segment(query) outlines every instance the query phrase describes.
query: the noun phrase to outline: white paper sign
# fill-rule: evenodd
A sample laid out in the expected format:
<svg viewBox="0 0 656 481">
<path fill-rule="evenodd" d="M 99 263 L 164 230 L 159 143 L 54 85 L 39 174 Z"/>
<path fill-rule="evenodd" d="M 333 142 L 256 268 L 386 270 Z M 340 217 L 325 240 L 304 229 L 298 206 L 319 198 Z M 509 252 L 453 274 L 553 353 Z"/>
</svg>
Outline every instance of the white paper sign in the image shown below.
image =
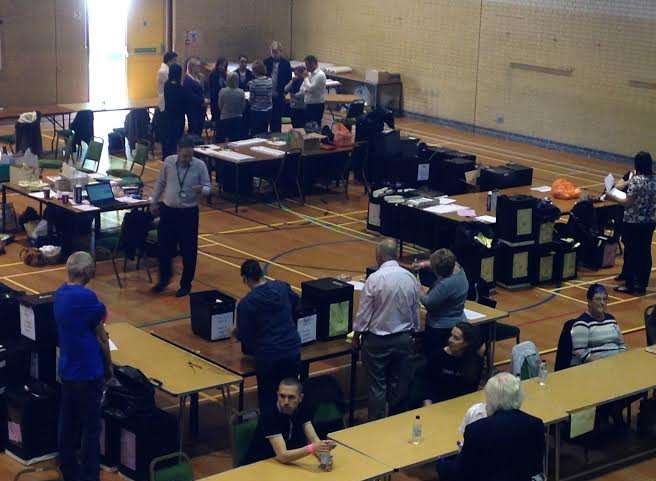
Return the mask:
<svg viewBox="0 0 656 481">
<path fill-rule="evenodd" d="M 317 321 L 317 316 L 318 315 L 314 314 L 309 316 L 303 317 L 298 319 L 297 324 L 297 328 L 298 332 L 302 345 L 310 342 L 316 341 Z"/>
<path fill-rule="evenodd" d="M 464 313 L 467 320 L 470 321 L 481 319 L 485 317 L 485 315 L 481 313 L 467 309 L 464 309 Z"/>
<path fill-rule="evenodd" d="M 419 164 L 418 166 L 417 181 L 425 181 L 429 180 L 430 168 L 430 164 L 428 163 L 424 163 L 426 164 Z"/>
<path fill-rule="evenodd" d="M 369 203 L 368 219 L 368 223 L 376 227 L 381 227 L 380 213 L 381 207 L 380 209 L 380 204 Z"/>
<path fill-rule="evenodd" d="M 34 311 L 31 307 L 20 304 L 20 313 L 21 335 L 30 339 L 36 342 L 36 337 L 35 316 Z"/>
<path fill-rule="evenodd" d="M 120 435 L 120 463 L 132 470 L 136 470 L 136 434 L 123 428 L 122 427 Z"/>
<path fill-rule="evenodd" d="M 233 326 L 234 318 L 233 312 L 227 312 L 223 313 L 217 314 L 212 315 L 211 322 L 211 328 L 210 337 L 211 341 L 229 338 L 231 334 L 231 327 Z"/>
</svg>

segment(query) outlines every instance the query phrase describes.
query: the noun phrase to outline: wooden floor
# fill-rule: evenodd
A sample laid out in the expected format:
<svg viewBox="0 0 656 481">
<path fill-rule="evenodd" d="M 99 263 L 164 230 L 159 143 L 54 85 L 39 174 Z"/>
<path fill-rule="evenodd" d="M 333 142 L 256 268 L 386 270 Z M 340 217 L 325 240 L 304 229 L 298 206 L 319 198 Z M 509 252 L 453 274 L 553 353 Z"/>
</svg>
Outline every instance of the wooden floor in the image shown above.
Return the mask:
<svg viewBox="0 0 656 481">
<path fill-rule="evenodd" d="M 246 258 L 255 258 L 266 264 L 268 275 L 288 282 L 297 289 L 303 281 L 338 274 L 360 276 L 366 267 L 374 263 L 374 247 L 379 237 L 365 229 L 367 199 L 360 184 L 351 187 L 348 199 L 340 192 L 309 196 L 304 206 L 293 200 L 283 201 L 283 208 L 261 203 L 241 207 L 237 216 L 230 203 L 214 198 L 214 205 L 201 207 L 198 268 L 193 290 L 218 289 L 240 298 L 247 292 L 239 277 L 239 266 Z M 643 313 L 648 305 L 656 302 L 656 290 L 652 284 L 646 297 L 636 298 L 612 292 L 613 278 L 622 266 L 620 258 L 615 268 L 593 272 L 582 270 L 577 280 L 565 283 L 562 287 L 548 286 L 513 292 L 497 289 L 498 308 L 511 312 L 509 322 L 521 327 L 522 339 L 534 341 L 553 366 L 553 353 L 563 323 L 585 310 L 585 290 L 590 283 L 601 282 L 610 289 L 609 310 L 617 319 L 630 347 L 644 346 Z M 403 131 L 420 137 L 428 143 L 446 146 L 476 154 L 480 162 L 491 166 L 514 161 L 534 168 L 534 184 L 550 184 L 556 178 L 567 178 L 583 188 L 600 185 L 608 171 L 620 176 L 627 170 L 627 166 L 464 132 L 413 120 L 400 119 L 398 125 Z M 109 261 L 100 261 L 91 287 L 109 307 L 109 322 L 126 322 L 145 327 L 150 325 L 189 317 L 188 298 L 178 299 L 173 296 L 174 288 L 159 296 L 152 294 L 144 271 L 130 270 L 124 277 L 124 289 L 118 289 Z M 199 446 L 191 447 L 198 476 L 226 470 L 230 465 L 224 420 L 211 407 L 217 400 L 205 397 L 201 413 L 204 426 Z M 65 280 L 65 270 L 61 265 L 44 268 L 30 268 L 21 263 L 18 257 L 23 241 L 9 245 L 7 254 L 0 258 L 0 281 L 31 292 L 53 291 Z M 625 468 L 596 479 L 637 481 L 656 478 L 656 464 L 653 460 Z M 121 114 L 101 114 L 96 116 L 96 131 L 102 134 L 123 123 Z M 8 479 L 21 467 L 2 454 L 0 458 L 0 478 Z M 506 341 L 498 344 L 495 361 L 502 367 L 506 365 L 513 342 Z M 433 471 L 421 470 L 393 476 L 399 479 L 431 479 Z M 148 163 L 145 177 L 147 185 L 152 185 L 160 164 L 159 159 Z M 347 364 L 347 359 L 318 364 L 312 370 L 338 370 Z M 9 196 L 19 213 L 27 206 L 23 197 Z M 103 218 L 103 226 L 119 225 L 120 219 L 114 213 Z M 122 161 L 105 158 L 101 170 Z M 174 406 L 173 400 L 162 398 L 162 403 Z M 104 474 L 102 479 L 119 479 L 114 475 Z M 50 142 L 50 132 L 44 130 L 44 139 Z M 359 392 L 364 394 L 364 386 L 359 386 Z M 0 133 L 11 127 L 0 127 Z"/>
</svg>

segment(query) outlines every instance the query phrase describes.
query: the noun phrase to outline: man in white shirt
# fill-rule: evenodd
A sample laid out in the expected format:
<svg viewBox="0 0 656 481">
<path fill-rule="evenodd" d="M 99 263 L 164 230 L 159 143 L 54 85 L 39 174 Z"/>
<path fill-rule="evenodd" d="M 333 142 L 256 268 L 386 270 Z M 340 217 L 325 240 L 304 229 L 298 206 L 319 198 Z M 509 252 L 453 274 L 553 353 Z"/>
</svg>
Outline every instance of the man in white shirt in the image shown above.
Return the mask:
<svg viewBox="0 0 656 481">
<path fill-rule="evenodd" d="M 164 92 L 164 87 L 168 79 L 170 65 L 177 63 L 177 54 L 174 52 L 166 52 L 163 58 L 163 62 L 160 67 L 157 73 L 157 90 L 159 103 L 158 106 L 160 112 L 163 112 L 165 109 Z"/>
<path fill-rule="evenodd" d="M 410 359 L 413 349 L 412 332 L 419 329 L 419 308 L 420 284 L 411 272 L 401 267 L 397 261 L 397 245 L 395 239 L 385 239 L 378 244 L 376 250 L 376 260 L 379 267 L 366 281 L 360 297 L 359 308 L 354 324 L 354 346 L 362 345 L 362 357 L 368 380 L 368 419 L 374 420 L 385 416 L 385 409 L 388 402 L 390 415 L 403 411 L 407 400 L 410 376 Z"/>
<path fill-rule="evenodd" d="M 305 63 L 308 74 L 304 81 L 300 91 L 304 94 L 304 99 L 306 107 L 306 122 L 314 121 L 321 127 L 325 106 L 326 84 L 326 75 L 319 67 L 317 57 L 310 55 L 305 58 Z"/>
</svg>

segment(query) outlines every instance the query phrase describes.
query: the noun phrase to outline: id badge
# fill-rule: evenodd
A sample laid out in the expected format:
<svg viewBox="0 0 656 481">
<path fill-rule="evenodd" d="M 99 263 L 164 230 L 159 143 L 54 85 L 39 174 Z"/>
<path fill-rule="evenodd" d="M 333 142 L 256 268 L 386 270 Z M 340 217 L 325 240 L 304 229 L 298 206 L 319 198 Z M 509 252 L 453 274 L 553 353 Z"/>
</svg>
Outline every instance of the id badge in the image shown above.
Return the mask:
<svg viewBox="0 0 656 481">
<path fill-rule="evenodd" d="M 189 195 L 185 192 L 180 192 L 179 197 L 182 199 L 186 199 L 188 196 Z"/>
</svg>

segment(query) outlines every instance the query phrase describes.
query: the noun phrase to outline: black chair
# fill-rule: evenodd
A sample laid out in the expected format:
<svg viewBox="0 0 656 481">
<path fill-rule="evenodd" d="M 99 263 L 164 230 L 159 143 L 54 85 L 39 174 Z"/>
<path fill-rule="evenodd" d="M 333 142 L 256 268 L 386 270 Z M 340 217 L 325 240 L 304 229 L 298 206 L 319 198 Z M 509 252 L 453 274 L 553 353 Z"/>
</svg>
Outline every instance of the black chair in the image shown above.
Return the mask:
<svg viewBox="0 0 656 481">
<path fill-rule="evenodd" d="M 495 342 L 515 338 L 516 344 L 520 344 L 520 328 L 516 326 L 497 322 L 495 332 Z M 476 301 L 480 304 L 488 307 L 495 308 L 497 304 L 497 302 L 487 297 L 479 297 Z M 489 339 L 489 334 L 483 331 L 482 336 L 483 340 L 487 343 Z"/>
<path fill-rule="evenodd" d="M 255 163 L 252 167 L 251 171 L 253 176 L 259 178 L 258 191 L 261 195 L 262 180 L 266 181 L 272 188 L 279 208 L 282 208 L 279 194 L 278 183 L 282 175 L 287 157 L 289 153 L 286 153 L 283 157 L 262 162 Z"/>
<path fill-rule="evenodd" d="M 123 287 L 117 266 L 116 261 L 122 253 L 123 257 L 123 272 L 126 273 L 128 260 L 136 258 L 136 269 L 139 270 L 143 258 L 145 262 L 146 272 L 149 280 L 152 284 L 152 278 L 148 264 L 147 258 L 149 254 L 154 254 L 158 247 L 158 242 L 152 215 L 148 212 L 144 212 L 133 210 L 124 216 L 120 233 L 113 250 L 111 259 L 114 272 L 119 288 Z"/>
<path fill-rule="evenodd" d="M 557 348 L 555 366 L 554 370 L 557 371 L 571 367 L 573 346 L 571 336 L 572 325 L 575 323 L 577 319 L 571 319 L 564 324 L 560 334 Z"/>
<path fill-rule="evenodd" d="M 644 313 L 645 326 L 647 345 L 650 346 L 656 343 L 656 304 L 647 307 Z"/>
</svg>

